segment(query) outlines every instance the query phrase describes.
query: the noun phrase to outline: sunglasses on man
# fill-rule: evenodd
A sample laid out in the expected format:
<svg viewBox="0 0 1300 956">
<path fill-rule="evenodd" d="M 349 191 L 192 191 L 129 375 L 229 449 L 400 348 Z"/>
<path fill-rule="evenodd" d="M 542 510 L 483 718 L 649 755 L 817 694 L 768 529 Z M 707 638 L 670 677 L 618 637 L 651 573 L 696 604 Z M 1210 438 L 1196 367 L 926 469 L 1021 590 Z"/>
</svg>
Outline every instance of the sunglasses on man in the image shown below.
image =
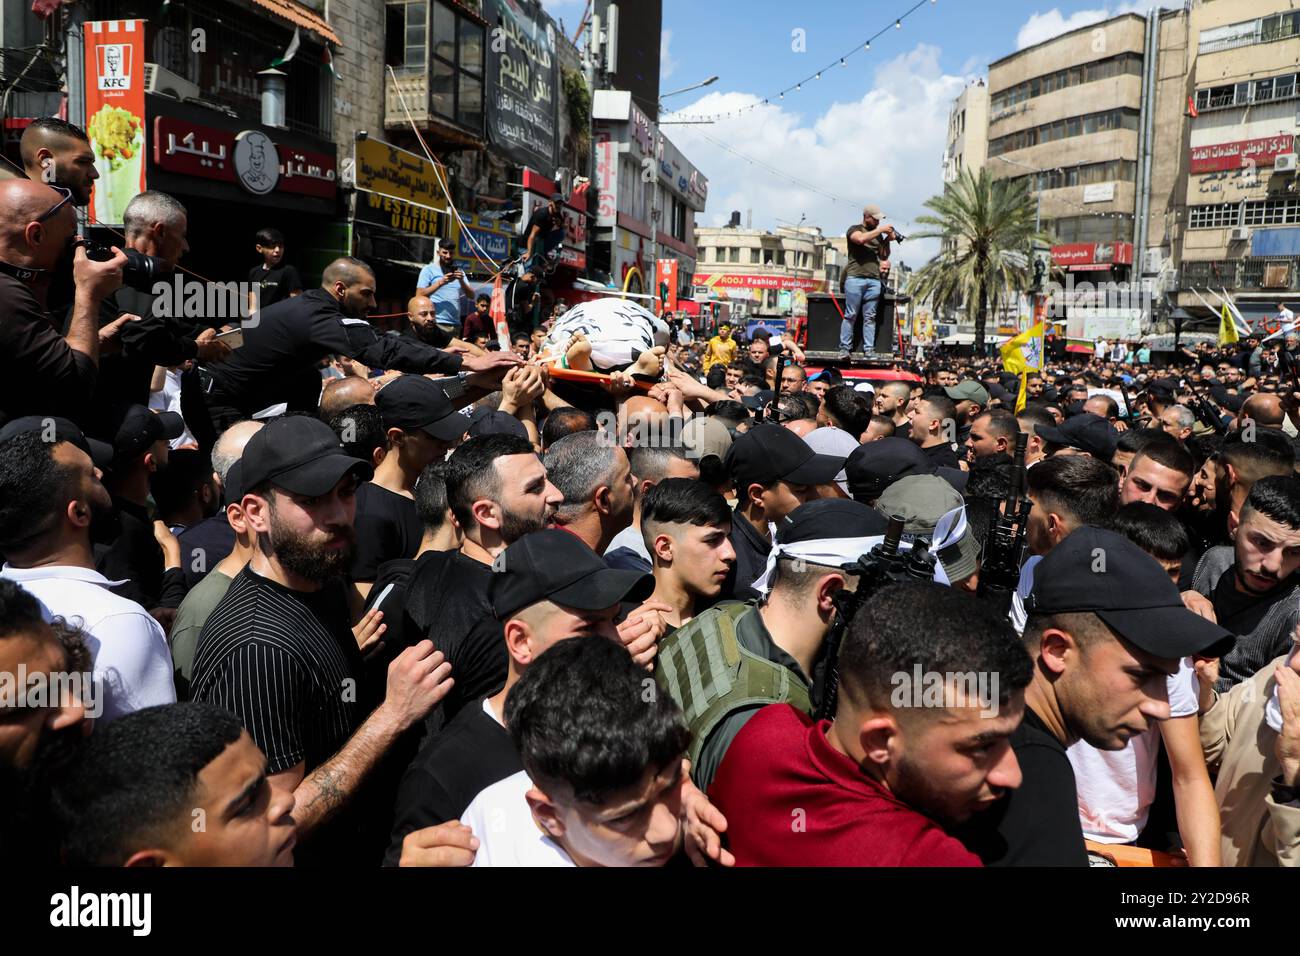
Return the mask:
<svg viewBox="0 0 1300 956">
<path fill-rule="evenodd" d="M 64 205 L 70 203 L 73 199 L 73 193 L 69 188 L 61 186 L 53 185 L 49 187 L 61 194 L 62 198 L 53 206 L 34 221 L 38 223 L 44 223 L 58 213 Z"/>
</svg>

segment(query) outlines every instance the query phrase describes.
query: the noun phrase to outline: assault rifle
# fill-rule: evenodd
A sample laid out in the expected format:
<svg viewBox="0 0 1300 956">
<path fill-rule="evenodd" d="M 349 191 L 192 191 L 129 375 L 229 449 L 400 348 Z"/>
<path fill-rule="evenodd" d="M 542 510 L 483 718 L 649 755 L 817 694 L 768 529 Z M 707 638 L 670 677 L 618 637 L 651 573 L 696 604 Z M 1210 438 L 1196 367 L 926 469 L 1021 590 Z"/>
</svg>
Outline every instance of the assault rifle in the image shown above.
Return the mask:
<svg viewBox="0 0 1300 956">
<path fill-rule="evenodd" d="M 1003 504 L 1002 512 L 994 520 L 985 544 L 977 594 L 980 598 L 990 601 L 1000 613 L 1006 614 L 1010 611 L 1012 597 L 1018 585 L 1025 544 L 1028 518 L 1032 503 L 1027 494 L 1025 458 L 1028 434 L 1022 431 L 1017 435 L 1014 455 L 1011 488 Z"/>
<path fill-rule="evenodd" d="M 834 716 L 839 681 L 838 658 L 844 635 L 855 614 L 879 588 L 891 582 L 904 579 L 907 575 L 908 556 L 899 552 L 905 519 L 896 515 L 890 518 L 883 541 L 861 556 L 854 563 L 843 566 L 843 570 L 857 576 L 857 588 L 852 591 L 843 588 L 834 595 L 836 614 L 826 643 L 827 651 L 824 690 L 816 719 L 828 719 Z"/>
</svg>

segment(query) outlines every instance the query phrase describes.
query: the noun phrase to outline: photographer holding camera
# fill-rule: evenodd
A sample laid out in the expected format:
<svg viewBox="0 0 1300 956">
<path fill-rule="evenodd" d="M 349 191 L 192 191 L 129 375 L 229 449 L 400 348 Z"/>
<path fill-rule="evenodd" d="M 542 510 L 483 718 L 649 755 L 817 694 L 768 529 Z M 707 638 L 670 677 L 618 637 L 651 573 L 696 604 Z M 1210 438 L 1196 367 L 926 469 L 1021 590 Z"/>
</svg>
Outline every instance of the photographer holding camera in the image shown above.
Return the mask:
<svg viewBox="0 0 1300 956">
<path fill-rule="evenodd" d="M 155 296 L 155 283 L 171 284 L 180 258 L 189 248 L 186 238 L 188 220 L 184 206 L 166 193 L 150 190 L 138 194 L 126 205 L 123 215 L 126 244 L 122 287 L 102 302 L 100 321 L 105 325 L 129 317 L 120 334 L 121 350 L 104 358 L 95 391 L 94 416 L 89 430 L 102 437 L 113 437 L 126 407 L 148 404 L 154 367 L 172 368 L 194 359 L 206 364 L 227 359 L 232 349 L 217 338 L 218 326 L 226 323 L 239 324 L 241 315 L 186 318 L 175 295 Z"/>
<path fill-rule="evenodd" d="M 868 205 L 864 207 L 862 222 L 847 229 L 847 251 L 849 262 L 844 271 L 845 306 L 839 345 L 840 357 L 845 360 L 850 356 L 855 339 L 855 326 L 860 316 L 862 324 L 862 353 L 869 353 L 874 347 L 876 314 L 883 290 L 883 280 L 887 277 L 889 268 L 890 240 L 894 238 L 901 240 L 892 226 L 881 222 L 883 214 L 878 206 Z"/>
<path fill-rule="evenodd" d="M 115 338 L 122 326 L 121 320 L 100 329 L 98 319 L 101 301 L 120 286 L 127 257 L 115 248 L 106 261 L 93 261 L 80 246 L 73 250 L 77 224 L 72 190 L 16 178 L 0 183 L 0 317 L 0 422 L 27 415 L 62 416 L 78 422 L 87 418 L 98 369 L 101 343 Z M 74 255 L 75 301 L 63 336 L 45 308 L 50 274 L 65 256 Z"/>
</svg>

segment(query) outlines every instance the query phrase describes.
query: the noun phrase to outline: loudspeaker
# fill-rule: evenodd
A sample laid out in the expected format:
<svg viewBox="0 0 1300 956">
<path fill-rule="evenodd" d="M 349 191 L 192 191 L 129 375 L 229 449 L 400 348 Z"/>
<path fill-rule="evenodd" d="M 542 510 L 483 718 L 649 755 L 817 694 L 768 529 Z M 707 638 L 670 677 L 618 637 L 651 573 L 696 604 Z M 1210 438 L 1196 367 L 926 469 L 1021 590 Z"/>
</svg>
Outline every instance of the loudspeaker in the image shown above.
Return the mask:
<svg viewBox="0 0 1300 956">
<path fill-rule="evenodd" d="M 839 338 L 842 320 L 841 311 L 844 307 L 844 297 L 827 293 L 808 293 L 807 298 L 807 342 L 804 350 L 837 352 L 839 347 Z"/>
</svg>

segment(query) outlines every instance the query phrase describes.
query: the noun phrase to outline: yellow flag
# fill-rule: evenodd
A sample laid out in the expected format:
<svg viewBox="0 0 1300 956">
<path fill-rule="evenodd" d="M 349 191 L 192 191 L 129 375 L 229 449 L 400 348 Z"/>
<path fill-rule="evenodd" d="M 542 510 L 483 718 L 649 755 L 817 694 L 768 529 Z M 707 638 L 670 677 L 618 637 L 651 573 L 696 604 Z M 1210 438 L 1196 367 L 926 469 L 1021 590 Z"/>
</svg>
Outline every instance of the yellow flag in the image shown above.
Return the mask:
<svg viewBox="0 0 1300 956">
<path fill-rule="evenodd" d="M 1237 328 L 1232 316 L 1230 314 L 1226 301 L 1222 307 L 1218 339 L 1219 346 L 1235 343 L 1239 341 L 1239 336 Z"/>
<path fill-rule="evenodd" d="M 1040 322 L 1029 329 L 1017 335 L 1001 346 L 1001 352 L 1004 370 L 1017 374 L 1024 374 L 1030 371 L 1041 370 L 1044 347 L 1045 324 Z"/>
</svg>

